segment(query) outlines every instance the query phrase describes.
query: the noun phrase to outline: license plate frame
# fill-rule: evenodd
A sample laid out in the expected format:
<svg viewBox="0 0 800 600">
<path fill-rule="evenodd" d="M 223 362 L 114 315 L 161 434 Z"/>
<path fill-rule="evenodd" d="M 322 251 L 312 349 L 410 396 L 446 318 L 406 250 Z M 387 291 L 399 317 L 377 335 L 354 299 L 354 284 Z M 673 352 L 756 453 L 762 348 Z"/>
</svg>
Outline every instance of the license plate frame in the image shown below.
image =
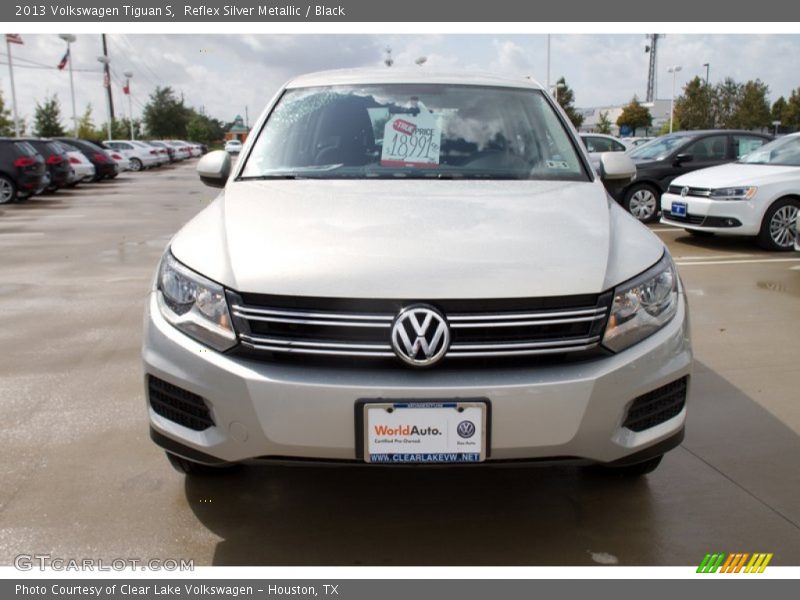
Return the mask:
<svg viewBox="0 0 800 600">
<path fill-rule="evenodd" d="M 368 464 L 381 465 L 453 464 L 454 465 L 479 464 L 491 456 L 491 403 L 489 398 L 480 398 L 448 398 L 420 399 L 374 398 L 358 399 L 355 404 L 355 434 L 356 458 Z M 450 416 L 447 422 L 452 429 L 448 433 L 455 438 L 457 431 L 452 428 L 455 418 L 460 415 L 459 408 L 468 415 L 475 415 L 475 408 L 480 412 L 481 420 L 476 429 L 476 434 L 481 441 L 477 459 L 459 456 L 457 460 L 436 460 L 431 457 L 422 455 L 439 455 L 441 459 L 452 453 L 445 450 L 435 452 L 392 452 L 380 453 L 370 452 L 370 434 L 369 428 L 371 410 L 386 410 L 388 407 L 396 411 L 405 411 L 431 409 L 445 409 Z M 407 415 L 414 420 L 423 413 L 397 412 L 397 415 Z M 392 449 L 397 448 L 398 444 L 388 443 L 387 448 Z M 406 457 L 394 457 L 395 454 L 402 454 Z M 463 452 L 463 454 L 477 454 L 472 452 Z M 379 460 L 378 453 L 385 457 Z"/>
</svg>

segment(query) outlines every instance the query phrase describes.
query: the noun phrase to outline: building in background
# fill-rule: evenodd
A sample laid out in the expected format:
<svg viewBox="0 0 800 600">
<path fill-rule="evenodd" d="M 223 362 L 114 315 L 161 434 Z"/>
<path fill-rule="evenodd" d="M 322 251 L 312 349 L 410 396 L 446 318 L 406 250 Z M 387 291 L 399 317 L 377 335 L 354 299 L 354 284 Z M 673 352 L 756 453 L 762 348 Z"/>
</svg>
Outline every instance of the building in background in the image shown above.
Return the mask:
<svg viewBox="0 0 800 600">
<path fill-rule="evenodd" d="M 611 135 L 622 137 L 635 136 L 655 136 L 663 124 L 669 122 L 670 110 L 670 99 L 666 100 L 656 100 L 652 102 L 643 102 L 642 106 L 647 107 L 653 119 L 652 126 L 648 128 L 640 128 L 635 131 L 621 131 L 616 122 L 622 112 L 624 105 L 612 105 L 583 109 L 579 109 L 584 119 L 579 131 L 588 133 L 597 132 L 598 123 L 601 113 L 606 112 L 611 125 Z"/>
<path fill-rule="evenodd" d="M 249 133 L 249 129 L 245 126 L 244 121 L 241 115 L 236 115 L 232 126 L 229 131 L 225 133 L 224 140 L 226 141 L 236 139 L 244 143 Z"/>
</svg>

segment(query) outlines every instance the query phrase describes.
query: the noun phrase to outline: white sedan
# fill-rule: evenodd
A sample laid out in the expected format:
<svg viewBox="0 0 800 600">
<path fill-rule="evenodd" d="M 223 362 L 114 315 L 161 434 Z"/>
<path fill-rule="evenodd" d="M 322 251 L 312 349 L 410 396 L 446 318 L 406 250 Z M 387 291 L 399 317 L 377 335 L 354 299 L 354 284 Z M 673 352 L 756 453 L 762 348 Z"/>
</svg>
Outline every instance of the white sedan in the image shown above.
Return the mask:
<svg viewBox="0 0 800 600">
<path fill-rule="evenodd" d="M 243 146 L 241 141 L 237 139 L 232 139 L 225 142 L 224 149 L 227 152 L 231 154 L 237 154 L 241 151 Z"/>
<path fill-rule="evenodd" d="M 797 231 L 797 220 L 800 209 L 800 132 L 774 140 L 743 157 L 737 162 L 695 171 L 675 179 L 661 198 L 662 223 L 679 226 L 696 235 L 723 234 L 751 236 L 757 238 L 759 245 L 770 250 L 789 250 L 793 248 Z"/>
</svg>

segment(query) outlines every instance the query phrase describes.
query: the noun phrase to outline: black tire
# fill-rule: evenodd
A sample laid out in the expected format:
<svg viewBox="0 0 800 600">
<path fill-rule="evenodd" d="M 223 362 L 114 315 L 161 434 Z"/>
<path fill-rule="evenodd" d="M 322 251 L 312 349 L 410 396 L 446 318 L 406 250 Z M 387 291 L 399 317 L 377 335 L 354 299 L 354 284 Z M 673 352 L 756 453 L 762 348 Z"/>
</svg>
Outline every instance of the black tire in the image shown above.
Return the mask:
<svg viewBox="0 0 800 600">
<path fill-rule="evenodd" d="M 235 464 L 216 466 L 207 465 L 195 462 L 176 455 L 166 451 L 167 458 L 173 468 L 180 473 L 192 476 L 202 476 L 217 475 L 228 472 L 236 466 Z"/>
<path fill-rule="evenodd" d="M 639 183 L 631 186 L 626 193 L 623 202 L 623 207 L 638 220 L 643 223 L 651 223 L 657 221 L 660 211 L 660 201 L 661 193 L 654 187 L 646 183 Z"/>
<path fill-rule="evenodd" d="M 0 204 L 7 204 L 16 201 L 18 195 L 16 185 L 14 181 L 5 175 L 0 175 Z"/>
<path fill-rule="evenodd" d="M 635 478 L 643 476 L 653 472 L 659 465 L 663 459 L 663 455 L 659 455 L 646 461 L 630 465 L 620 466 L 614 466 L 600 465 L 592 469 L 606 475 L 630 478 Z"/>
<path fill-rule="evenodd" d="M 685 231 L 694 237 L 705 238 L 709 238 L 714 237 L 715 233 L 714 232 L 706 231 L 699 230 L 685 229 Z"/>
<path fill-rule="evenodd" d="M 758 245 L 767 250 L 774 251 L 788 251 L 794 249 L 794 239 L 797 234 L 796 225 L 797 214 L 800 209 L 800 200 L 793 198 L 784 198 L 776 201 L 766 212 L 757 240 Z"/>
</svg>

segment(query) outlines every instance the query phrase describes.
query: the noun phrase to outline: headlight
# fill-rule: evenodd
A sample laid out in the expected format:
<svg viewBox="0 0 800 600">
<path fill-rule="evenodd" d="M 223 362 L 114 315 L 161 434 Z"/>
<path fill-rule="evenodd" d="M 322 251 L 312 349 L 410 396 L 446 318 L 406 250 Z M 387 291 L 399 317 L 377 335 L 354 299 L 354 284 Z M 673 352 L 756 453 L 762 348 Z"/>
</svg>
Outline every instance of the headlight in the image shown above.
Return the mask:
<svg viewBox="0 0 800 600">
<path fill-rule="evenodd" d="M 663 258 L 655 265 L 639 276 L 618 286 L 615 290 L 611 312 L 604 336 L 603 345 L 615 352 L 621 351 L 651 335 L 670 321 L 677 311 L 678 301 L 678 278 L 673 262 L 666 252 Z"/>
<path fill-rule="evenodd" d="M 192 271 L 177 261 L 168 251 L 162 259 L 157 280 L 157 299 L 159 308 L 165 319 L 178 329 L 200 342 L 220 351 L 227 350 L 235 345 L 236 341 L 223 287 Z"/>
<path fill-rule="evenodd" d="M 757 191 L 757 187 L 751 186 L 747 187 L 736 187 L 715 189 L 711 190 L 710 198 L 717 200 L 749 200 L 754 196 Z"/>
</svg>

